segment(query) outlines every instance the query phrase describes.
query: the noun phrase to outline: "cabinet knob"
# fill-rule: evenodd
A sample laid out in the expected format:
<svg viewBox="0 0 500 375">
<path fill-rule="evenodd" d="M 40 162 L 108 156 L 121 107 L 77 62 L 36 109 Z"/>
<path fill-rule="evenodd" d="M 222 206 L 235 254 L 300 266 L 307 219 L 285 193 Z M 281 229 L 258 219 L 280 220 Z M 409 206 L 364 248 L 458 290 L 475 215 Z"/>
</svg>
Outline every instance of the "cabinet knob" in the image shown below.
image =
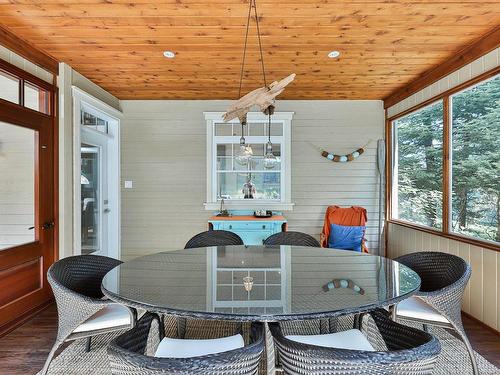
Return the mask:
<svg viewBox="0 0 500 375">
<path fill-rule="evenodd" d="M 232 225 L 229 225 L 229 229 L 232 229 Z"/>
<path fill-rule="evenodd" d="M 266 225 L 262 225 L 262 229 L 266 229 Z"/>
</svg>

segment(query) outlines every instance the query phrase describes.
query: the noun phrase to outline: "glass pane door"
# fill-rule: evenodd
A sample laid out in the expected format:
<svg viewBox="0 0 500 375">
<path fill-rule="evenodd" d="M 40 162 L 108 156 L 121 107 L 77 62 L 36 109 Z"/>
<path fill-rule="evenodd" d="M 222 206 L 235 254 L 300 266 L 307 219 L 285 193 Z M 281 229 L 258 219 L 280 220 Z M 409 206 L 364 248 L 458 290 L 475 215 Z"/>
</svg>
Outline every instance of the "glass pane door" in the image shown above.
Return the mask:
<svg viewBox="0 0 500 375">
<path fill-rule="evenodd" d="M 0 121 L 0 251 L 9 248 L 35 241 L 35 166 L 36 144 L 35 140 L 37 132 L 31 129 L 6 123 Z"/>
<path fill-rule="evenodd" d="M 99 147 L 90 145 L 83 143 L 81 149 L 81 233 L 81 246 L 82 254 L 87 254 L 99 251 L 100 245 L 100 195 L 100 161 L 100 152 Z"/>
</svg>

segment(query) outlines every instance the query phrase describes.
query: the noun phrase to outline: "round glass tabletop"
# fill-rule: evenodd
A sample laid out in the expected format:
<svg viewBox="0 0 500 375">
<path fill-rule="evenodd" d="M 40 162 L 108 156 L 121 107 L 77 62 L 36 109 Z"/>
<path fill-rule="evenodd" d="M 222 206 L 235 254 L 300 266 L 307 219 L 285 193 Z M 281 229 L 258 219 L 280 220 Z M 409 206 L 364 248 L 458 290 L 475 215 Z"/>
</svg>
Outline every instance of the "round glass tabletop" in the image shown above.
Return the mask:
<svg viewBox="0 0 500 375">
<path fill-rule="evenodd" d="M 390 259 L 351 251 L 297 246 L 221 246 L 156 253 L 126 262 L 112 270 L 105 276 L 102 286 L 104 294 L 111 299 L 129 306 L 187 317 L 248 321 L 272 321 L 329 317 L 358 312 L 368 311 L 374 308 L 390 305 L 408 297 L 420 288 L 420 277 L 409 268 Z"/>
</svg>

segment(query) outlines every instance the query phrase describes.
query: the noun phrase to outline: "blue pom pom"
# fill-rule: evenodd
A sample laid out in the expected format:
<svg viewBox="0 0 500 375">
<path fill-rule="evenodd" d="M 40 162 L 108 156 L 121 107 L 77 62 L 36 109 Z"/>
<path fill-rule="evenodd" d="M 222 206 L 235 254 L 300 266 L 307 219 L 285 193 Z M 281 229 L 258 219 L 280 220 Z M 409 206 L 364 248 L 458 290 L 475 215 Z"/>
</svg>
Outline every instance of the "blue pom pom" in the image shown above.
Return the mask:
<svg viewBox="0 0 500 375">
<path fill-rule="evenodd" d="M 359 157 L 360 153 L 359 155 L 359 152 L 356 151 L 352 153 L 352 156 L 355 158 Z"/>
<path fill-rule="evenodd" d="M 327 159 L 332 160 L 334 159 L 334 155 L 330 154 L 328 154 L 327 157 Z"/>
<path fill-rule="evenodd" d="M 341 280 L 340 282 L 340 286 L 343 288 L 347 288 L 348 286 L 348 281 L 346 280 Z"/>
<path fill-rule="evenodd" d="M 347 156 L 341 156 L 339 161 L 342 162 L 347 162 L 348 160 Z"/>
</svg>

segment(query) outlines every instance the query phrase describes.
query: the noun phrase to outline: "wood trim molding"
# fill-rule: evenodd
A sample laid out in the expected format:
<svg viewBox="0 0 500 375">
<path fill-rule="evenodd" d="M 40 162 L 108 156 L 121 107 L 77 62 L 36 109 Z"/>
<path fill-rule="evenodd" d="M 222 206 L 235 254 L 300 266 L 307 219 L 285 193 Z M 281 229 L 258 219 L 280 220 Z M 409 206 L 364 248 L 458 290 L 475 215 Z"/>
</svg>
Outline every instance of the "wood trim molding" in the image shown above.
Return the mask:
<svg viewBox="0 0 500 375">
<path fill-rule="evenodd" d="M 15 318 L 15 319 L 0 327 L 0 338 L 4 336 L 17 328 L 50 306 L 54 303 L 54 299 L 52 298 L 38 306 L 36 306 L 27 312 Z"/>
<path fill-rule="evenodd" d="M 495 334 L 500 337 L 500 331 L 499 331 L 480 320 L 471 315 L 470 314 L 463 311 L 461 311 L 462 314 L 471 320 L 475 323 Z"/>
<path fill-rule="evenodd" d="M 435 229 L 412 223 L 405 221 L 394 219 L 389 219 L 387 223 L 401 226 L 427 233 L 459 242 L 465 243 L 476 246 L 481 248 L 495 251 L 500 253 L 500 247 L 494 243 L 475 239 L 470 237 L 468 237 L 453 233 L 446 233 L 437 229 Z"/>
<path fill-rule="evenodd" d="M 28 42 L 20 38 L 4 27 L 0 26 L 0 45 L 2 45 L 26 59 L 46 70 L 58 76 L 59 63 L 56 59 L 37 48 Z"/>
<path fill-rule="evenodd" d="M 25 81 L 28 81 L 33 84 L 41 88 L 51 91 L 55 91 L 56 87 L 55 83 L 49 83 L 20 68 L 16 67 L 16 66 L 5 61 L 0 59 L 0 69 L 2 69 Z M 25 91 L 20 88 L 20 95 Z"/>
<path fill-rule="evenodd" d="M 401 89 L 395 91 L 384 99 L 384 108 L 388 108 L 401 101 L 431 84 L 477 59 L 487 53 L 500 46 L 500 26 L 496 26 L 476 42 L 470 45 L 453 55 L 450 59 L 439 65 L 425 72 L 418 78 Z"/>
<path fill-rule="evenodd" d="M 432 104 L 440 100 L 442 100 L 450 96 L 466 89 L 488 79 L 493 77 L 498 74 L 500 74 L 500 65 L 479 75 L 456 86 L 432 97 L 418 104 L 387 118 L 388 121 L 391 122 Z"/>
</svg>

